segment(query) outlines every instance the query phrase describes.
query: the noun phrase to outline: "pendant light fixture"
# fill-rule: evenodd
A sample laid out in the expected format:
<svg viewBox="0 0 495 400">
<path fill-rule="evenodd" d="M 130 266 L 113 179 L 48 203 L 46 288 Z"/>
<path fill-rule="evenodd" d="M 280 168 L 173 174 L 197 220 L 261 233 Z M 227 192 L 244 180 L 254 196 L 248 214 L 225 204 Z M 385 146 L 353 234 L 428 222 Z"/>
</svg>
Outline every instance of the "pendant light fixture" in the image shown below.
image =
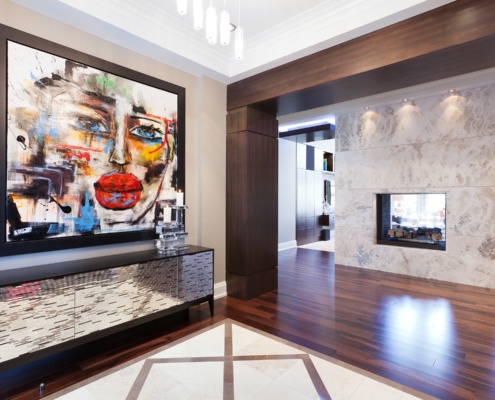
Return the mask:
<svg viewBox="0 0 495 400">
<path fill-rule="evenodd" d="M 177 0 L 177 11 L 180 15 L 184 15 L 187 14 L 187 6 L 188 0 Z"/>
<path fill-rule="evenodd" d="M 226 4 L 226 0 L 224 0 L 224 10 L 221 12 L 220 17 L 220 43 L 223 45 L 229 45 L 230 41 L 231 27 L 230 18 L 230 14 L 227 9 Z"/>
<path fill-rule="evenodd" d="M 218 32 L 218 22 L 217 13 L 213 5 L 213 0 L 210 0 L 210 5 L 207 9 L 206 16 L 206 37 L 207 41 L 211 44 L 216 44 L 217 40 Z"/>
<path fill-rule="evenodd" d="M 239 59 L 237 60 L 243 59 L 244 47 L 243 29 L 240 25 L 240 0 L 239 1 L 238 18 L 238 22 L 237 26 L 235 30 L 235 44 L 234 42 L 235 50 L 235 59 Z"/>
<path fill-rule="evenodd" d="M 193 0 L 193 8 L 194 28 L 200 31 L 203 27 L 203 0 Z"/>
<path fill-rule="evenodd" d="M 244 47 L 244 33 L 243 29 L 240 25 L 240 0 L 238 7 L 238 22 L 237 26 L 231 22 L 230 13 L 227 8 L 227 0 L 224 0 L 223 8 L 219 16 L 218 16 L 212 0 L 210 0 L 209 5 L 206 11 L 206 17 L 204 19 L 203 0 L 193 0 L 193 11 L 194 29 L 201 30 L 205 24 L 206 38 L 209 44 L 217 44 L 218 35 L 220 34 L 220 43 L 223 45 L 229 45 L 231 41 L 230 38 L 231 33 L 234 32 L 234 51 L 235 59 L 243 59 Z M 176 0 L 177 12 L 181 15 L 187 14 L 188 4 L 188 0 Z"/>
<path fill-rule="evenodd" d="M 239 60 L 243 59 L 244 47 L 243 28 L 239 26 L 238 25 L 235 31 L 235 59 Z"/>
</svg>

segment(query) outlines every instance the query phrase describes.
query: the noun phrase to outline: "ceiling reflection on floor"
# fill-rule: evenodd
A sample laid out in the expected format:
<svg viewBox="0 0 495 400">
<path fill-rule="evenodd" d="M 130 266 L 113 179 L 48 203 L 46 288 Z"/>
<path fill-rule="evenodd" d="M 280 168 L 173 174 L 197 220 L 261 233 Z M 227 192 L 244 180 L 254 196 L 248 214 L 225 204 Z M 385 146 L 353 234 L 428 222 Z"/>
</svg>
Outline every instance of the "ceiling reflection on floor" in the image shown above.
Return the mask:
<svg viewBox="0 0 495 400">
<path fill-rule="evenodd" d="M 416 364 L 420 367 L 433 367 L 441 369 L 441 365 L 446 365 L 445 359 L 452 357 L 453 349 L 457 339 L 454 314 L 450 303 L 444 299 L 436 299 L 416 298 L 409 296 L 391 296 L 385 301 L 384 310 L 383 333 L 391 361 L 401 364 Z"/>
</svg>

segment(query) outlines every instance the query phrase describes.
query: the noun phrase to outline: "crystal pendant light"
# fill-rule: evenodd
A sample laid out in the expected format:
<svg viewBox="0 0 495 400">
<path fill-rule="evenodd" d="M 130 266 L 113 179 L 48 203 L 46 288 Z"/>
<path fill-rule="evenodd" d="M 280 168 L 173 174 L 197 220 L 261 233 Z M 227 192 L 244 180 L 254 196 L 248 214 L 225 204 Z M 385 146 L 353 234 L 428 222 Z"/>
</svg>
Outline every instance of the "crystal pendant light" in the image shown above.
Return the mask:
<svg viewBox="0 0 495 400">
<path fill-rule="evenodd" d="M 243 28 L 239 26 L 238 25 L 235 31 L 235 41 L 234 45 L 235 47 L 235 59 L 243 59 L 244 45 L 243 32 Z"/>
<path fill-rule="evenodd" d="M 238 23 L 235 32 L 235 41 L 234 45 L 235 51 L 235 59 L 243 59 L 244 47 L 243 29 L 240 25 L 240 0 L 239 0 L 238 17 Z"/>
<path fill-rule="evenodd" d="M 177 0 L 177 11 L 180 15 L 184 15 L 187 14 L 187 0 Z"/>
<path fill-rule="evenodd" d="M 226 0 L 224 2 L 224 10 L 221 12 L 220 17 L 220 41 L 222 45 L 229 45 L 230 41 L 231 26 L 230 21 L 230 14 L 227 10 L 226 5 Z"/>
<path fill-rule="evenodd" d="M 203 1 L 201 0 L 194 0 L 193 5 L 194 29 L 201 30 L 203 27 Z"/>
<path fill-rule="evenodd" d="M 227 0 L 224 0 L 223 10 L 218 14 L 213 4 L 213 0 L 211 0 L 206 10 L 206 18 L 204 18 L 203 0 L 193 0 L 193 12 L 194 28 L 200 31 L 205 25 L 206 37 L 209 44 L 216 44 L 220 34 L 220 43 L 223 45 L 228 45 L 231 43 L 230 36 L 234 30 L 234 51 L 235 59 L 242 60 L 244 53 L 244 31 L 240 24 L 240 0 L 238 7 L 238 25 L 234 25 L 231 21 L 230 13 L 227 8 Z M 188 0 L 176 0 L 177 12 L 181 15 L 187 14 L 188 4 Z"/>
<path fill-rule="evenodd" d="M 206 15 L 206 37 L 207 41 L 211 44 L 216 44 L 217 40 L 218 32 L 218 26 L 217 28 L 218 23 L 217 12 L 213 6 L 213 2 L 214 1 L 210 0 L 210 5 L 207 10 Z"/>
</svg>

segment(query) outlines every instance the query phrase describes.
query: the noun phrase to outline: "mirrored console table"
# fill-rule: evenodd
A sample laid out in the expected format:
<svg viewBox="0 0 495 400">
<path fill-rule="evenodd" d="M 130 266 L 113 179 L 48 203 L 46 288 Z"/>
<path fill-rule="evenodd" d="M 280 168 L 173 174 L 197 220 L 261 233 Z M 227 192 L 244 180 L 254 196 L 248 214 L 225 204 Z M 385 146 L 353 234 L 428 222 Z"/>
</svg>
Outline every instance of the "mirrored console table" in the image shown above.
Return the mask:
<svg viewBox="0 0 495 400">
<path fill-rule="evenodd" d="M 189 245 L 188 249 L 170 254 L 153 250 L 136 252 L 1 271 L 0 276 L 0 364 L 0 370 L 8 369 L 129 328 L 188 308 L 207 301 L 213 316 L 213 283 L 214 253 L 212 249 Z"/>
</svg>

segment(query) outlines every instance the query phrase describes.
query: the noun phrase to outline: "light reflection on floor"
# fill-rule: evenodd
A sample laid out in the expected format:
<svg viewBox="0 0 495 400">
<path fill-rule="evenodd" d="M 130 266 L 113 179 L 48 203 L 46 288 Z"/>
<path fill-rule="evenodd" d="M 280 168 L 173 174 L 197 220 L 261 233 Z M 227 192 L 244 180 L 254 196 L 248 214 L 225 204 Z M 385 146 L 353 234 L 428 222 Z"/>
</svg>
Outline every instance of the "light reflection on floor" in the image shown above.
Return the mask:
<svg viewBox="0 0 495 400">
<path fill-rule="evenodd" d="M 384 306 L 386 308 L 384 324 L 384 334 L 387 339 L 386 349 L 389 355 L 389 359 L 394 362 L 412 364 L 419 366 L 435 367 L 438 360 L 453 356 L 451 349 L 455 348 L 453 341 L 456 337 L 455 321 L 450 303 L 444 299 L 424 299 L 407 296 L 393 296 L 388 298 Z"/>
</svg>

